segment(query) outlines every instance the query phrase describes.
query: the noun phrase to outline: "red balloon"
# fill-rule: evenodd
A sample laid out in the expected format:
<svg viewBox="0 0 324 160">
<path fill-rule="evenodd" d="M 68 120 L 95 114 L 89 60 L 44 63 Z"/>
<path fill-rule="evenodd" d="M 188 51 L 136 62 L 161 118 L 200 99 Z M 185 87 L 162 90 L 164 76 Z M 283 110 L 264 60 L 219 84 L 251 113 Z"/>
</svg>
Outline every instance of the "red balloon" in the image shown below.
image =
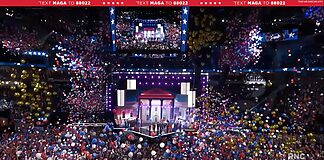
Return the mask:
<svg viewBox="0 0 324 160">
<path fill-rule="evenodd" d="M 127 137 L 128 140 L 133 141 L 134 140 L 134 136 L 131 134 L 130 133 Z"/>
</svg>

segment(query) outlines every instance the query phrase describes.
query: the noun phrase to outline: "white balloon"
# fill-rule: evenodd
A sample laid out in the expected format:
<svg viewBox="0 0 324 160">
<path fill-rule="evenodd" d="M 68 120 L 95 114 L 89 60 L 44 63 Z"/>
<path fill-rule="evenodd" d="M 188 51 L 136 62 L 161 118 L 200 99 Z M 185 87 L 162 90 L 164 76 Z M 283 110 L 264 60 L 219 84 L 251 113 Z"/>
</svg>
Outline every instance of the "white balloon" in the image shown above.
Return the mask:
<svg viewBox="0 0 324 160">
<path fill-rule="evenodd" d="M 128 155 L 131 159 L 133 156 L 133 152 L 129 152 Z"/>
<path fill-rule="evenodd" d="M 126 144 L 122 143 L 121 146 L 121 148 L 125 148 Z"/>
<path fill-rule="evenodd" d="M 169 148 L 168 150 L 167 148 L 166 153 L 170 153 L 171 152 Z"/>
<path fill-rule="evenodd" d="M 73 135 L 72 138 L 72 140 L 75 140 L 76 138 L 77 137 Z"/>
<path fill-rule="evenodd" d="M 23 152 L 21 151 L 17 151 L 16 154 L 18 156 Z"/>
<path fill-rule="evenodd" d="M 75 146 L 75 142 L 72 142 L 71 145 L 73 148 Z"/>
<path fill-rule="evenodd" d="M 36 156 L 37 159 L 42 159 L 42 156 L 41 158 L 42 154 L 41 153 L 37 153 Z"/>
<path fill-rule="evenodd" d="M 141 149 L 142 147 L 141 143 L 140 145 L 139 143 L 137 146 L 138 149 Z"/>
<path fill-rule="evenodd" d="M 92 144 L 92 148 L 96 148 L 96 144 Z"/>
<path fill-rule="evenodd" d="M 106 146 L 104 149 L 103 147 L 103 152 L 106 152 L 107 150 Z"/>
<path fill-rule="evenodd" d="M 141 138 L 140 136 L 139 141 L 142 142 L 143 140 L 142 136 Z"/>
<path fill-rule="evenodd" d="M 151 153 L 151 155 L 154 155 L 152 156 L 156 155 L 156 151 L 152 150 Z"/>
<path fill-rule="evenodd" d="M 165 147 L 165 143 L 161 142 L 163 143 L 160 143 L 160 147 L 163 148 Z"/>
</svg>

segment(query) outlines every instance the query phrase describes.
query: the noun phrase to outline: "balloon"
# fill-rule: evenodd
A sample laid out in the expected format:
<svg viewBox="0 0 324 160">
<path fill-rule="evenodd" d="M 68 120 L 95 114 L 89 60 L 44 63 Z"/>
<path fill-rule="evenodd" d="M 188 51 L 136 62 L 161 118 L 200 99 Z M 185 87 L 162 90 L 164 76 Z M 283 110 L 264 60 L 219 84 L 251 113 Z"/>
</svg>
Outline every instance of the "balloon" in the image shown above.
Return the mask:
<svg viewBox="0 0 324 160">
<path fill-rule="evenodd" d="M 92 142 L 93 144 L 97 143 L 97 139 L 95 138 L 93 138 Z"/>
<path fill-rule="evenodd" d="M 34 92 L 39 92 L 39 89 L 38 88 L 34 88 Z"/>
<path fill-rule="evenodd" d="M 156 155 L 156 151 L 152 150 L 151 153 L 151 155 L 154 155 L 152 156 Z"/>
<path fill-rule="evenodd" d="M 21 94 L 17 92 L 13 95 L 16 97 L 19 97 L 20 95 Z"/>
<path fill-rule="evenodd" d="M 128 157 L 132 158 L 133 156 L 133 152 L 129 152 L 128 155 Z"/>
<path fill-rule="evenodd" d="M 26 99 L 26 95 L 24 94 L 25 95 L 21 95 L 21 99 L 24 99 L 22 100 Z"/>
<path fill-rule="evenodd" d="M 85 135 L 85 132 L 84 131 L 80 131 L 80 135 L 83 136 Z"/>
<path fill-rule="evenodd" d="M 127 138 L 129 141 L 133 141 L 135 139 L 134 135 L 130 134 L 127 136 Z"/>
<path fill-rule="evenodd" d="M 163 143 L 160 143 L 160 147 L 163 148 L 165 147 L 165 143 L 161 142 Z"/>
<path fill-rule="evenodd" d="M 17 151 L 16 154 L 17 156 L 21 156 L 19 155 L 23 152 L 21 151 Z"/>
<path fill-rule="evenodd" d="M 122 143 L 121 146 L 121 148 L 125 148 L 126 146 L 126 144 Z"/>
<path fill-rule="evenodd" d="M 170 153 L 171 151 L 172 150 L 168 149 L 167 148 L 166 153 Z"/>
<path fill-rule="evenodd" d="M 16 103 L 20 106 L 24 104 L 24 102 L 20 101 L 19 101 Z"/>
<path fill-rule="evenodd" d="M 49 150 L 54 150 L 54 147 L 53 146 L 49 146 Z"/>
<path fill-rule="evenodd" d="M 16 77 L 16 75 L 14 74 L 9 75 L 11 76 L 11 78 L 15 79 Z"/>
<path fill-rule="evenodd" d="M 41 158 L 42 154 L 41 153 L 37 153 L 36 156 L 37 159 L 42 159 L 42 156 Z"/>
<path fill-rule="evenodd" d="M 39 120 L 38 122 L 37 120 L 36 125 L 41 125 L 42 124 Z"/>
<path fill-rule="evenodd" d="M 139 142 L 142 142 L 143 140 L 143 138 L 141 136 L 139 139 Z"/>
<path fill-rule="evenodd" d="M 140 145 L 139 143 L 137 146 L 138 149 L 141 149 L 142 147 L 141 143 Z"/>
</svg>

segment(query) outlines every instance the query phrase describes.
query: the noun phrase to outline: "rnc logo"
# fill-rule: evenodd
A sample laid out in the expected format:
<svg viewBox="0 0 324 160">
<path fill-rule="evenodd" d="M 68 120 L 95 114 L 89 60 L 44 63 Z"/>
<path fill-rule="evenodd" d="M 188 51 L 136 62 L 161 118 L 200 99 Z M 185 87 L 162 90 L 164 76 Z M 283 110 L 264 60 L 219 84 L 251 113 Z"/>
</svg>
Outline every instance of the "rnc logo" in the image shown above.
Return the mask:
<svg viewBox="0 0 324 160">
<path fill-rule="evenodd" d="M 302 160 L 306 159 L 306 155 L 303 153 L 288 153 L 288 160 Z"/>
</svg>

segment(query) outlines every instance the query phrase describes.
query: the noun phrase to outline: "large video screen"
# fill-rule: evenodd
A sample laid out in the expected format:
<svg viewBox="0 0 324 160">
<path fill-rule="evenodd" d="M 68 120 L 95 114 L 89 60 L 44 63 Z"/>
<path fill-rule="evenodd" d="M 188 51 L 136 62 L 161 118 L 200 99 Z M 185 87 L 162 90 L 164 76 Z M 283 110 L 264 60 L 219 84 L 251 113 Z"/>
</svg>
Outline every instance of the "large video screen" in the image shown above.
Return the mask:
<svg viewBox="0 0 324 160">
<path fill-rule="evenodd" d="M 167 50 L 180 51 L 181 43 L 181 8 L 171 8 L 157 8 L 147 9 L 143 10 L 143 8 L 120 8 L 116 9 L 116 39 L 117 49 L 122 50 Z"/>
</svg>

